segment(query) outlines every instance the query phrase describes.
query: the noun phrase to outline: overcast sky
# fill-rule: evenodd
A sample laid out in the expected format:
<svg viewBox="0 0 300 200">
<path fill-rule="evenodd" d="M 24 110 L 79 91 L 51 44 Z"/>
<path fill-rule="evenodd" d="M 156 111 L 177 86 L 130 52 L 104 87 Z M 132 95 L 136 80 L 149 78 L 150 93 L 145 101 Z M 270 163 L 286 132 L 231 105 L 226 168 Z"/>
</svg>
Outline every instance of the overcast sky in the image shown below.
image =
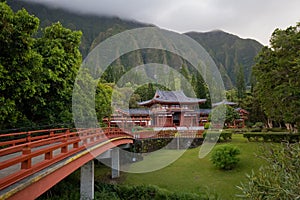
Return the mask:
<svg viewBox="0 0 300 200">
<path fill-rule="evenodd" d="M 42 0 L 29 0 L 63 8 L 78 12 L 104 15 L 119 16 L 120 18 L 133 19 L 142 22 L 154 24 L 160 27 L 182 33 L 192 31 L 204 32 L 218 29 L 235 34 L 243 38 L 250 38 L 255 39 L 265 45 L 267 45 L 271 35 L 275 28 L 280 28 L 284 29 L 291 25 L 295 26 L 300 20 L 300 0 Z"/>
</svg>

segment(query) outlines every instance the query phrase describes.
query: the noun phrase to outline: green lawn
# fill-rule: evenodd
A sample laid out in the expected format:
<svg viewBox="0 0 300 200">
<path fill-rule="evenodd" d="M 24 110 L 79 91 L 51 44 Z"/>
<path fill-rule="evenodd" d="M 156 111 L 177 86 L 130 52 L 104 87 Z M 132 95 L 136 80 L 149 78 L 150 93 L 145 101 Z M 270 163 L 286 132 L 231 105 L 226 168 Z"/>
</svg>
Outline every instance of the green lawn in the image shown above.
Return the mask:
<svg viewBox="0 0 300 200">
<path fill-rule="evenodd" d="M 255 157 L 255 154 L 262 143 L 249 142 L 240 135 L 234 135 L 231 143 L 239 147 L 241 151 L 240 161 L 237 167 L 230 171 L 222 171 L 214 167 L 209 160 L 209 155 L 202 159 L 198 159 L 199 148 L 187 150 L 179 159 L 170 165 L 160 170 L 148 173 L 139 174 L 129 173 L 124 174 L 125 178 L 122 184 L 134 185 L 147 184 L 155 185 L 173 191 L 192 192 L 196 193 L 203 192 L 215 192 L 220 195 L 222 199 L 233 199 L 235 194 L 240 192 L 234 187 L 240 184 L 241 181 L 245 180 L 245 173 L 251 173 L 251 169 L 256 170 L 262 165 L 263 161 Z M 130 166 L 132 168 L 138 167 L 140 163 L 138 162 Z M 147 161 L 151 155 L 143 157 L 145 161 L 143 164 L 147 163 Z M 172 152 L 177 150 L 167 150 L 172 156 Z M 153 164 L 152 162 L 147 164 Z"/>
</svg>

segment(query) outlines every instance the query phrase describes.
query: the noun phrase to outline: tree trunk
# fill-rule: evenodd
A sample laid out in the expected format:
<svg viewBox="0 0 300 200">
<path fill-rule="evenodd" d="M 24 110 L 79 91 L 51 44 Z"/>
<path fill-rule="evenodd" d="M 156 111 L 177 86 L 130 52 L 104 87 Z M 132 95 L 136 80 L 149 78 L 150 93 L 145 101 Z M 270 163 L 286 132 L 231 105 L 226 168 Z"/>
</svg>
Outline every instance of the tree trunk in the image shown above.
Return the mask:
<svg viewBox="0 0 300 200">
<path fill-rule="evenodd" d="M 268 118 L 267 122 L 268 128 L 273 128 L 273 121 L 272 120 Z"/>
</svg>

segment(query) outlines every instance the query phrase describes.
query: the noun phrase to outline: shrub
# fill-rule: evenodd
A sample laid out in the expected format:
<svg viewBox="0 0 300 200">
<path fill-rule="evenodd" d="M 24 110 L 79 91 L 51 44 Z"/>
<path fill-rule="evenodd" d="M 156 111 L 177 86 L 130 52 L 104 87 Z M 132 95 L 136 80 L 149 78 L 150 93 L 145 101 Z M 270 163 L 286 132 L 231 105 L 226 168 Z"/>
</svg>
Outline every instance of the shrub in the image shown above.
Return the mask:
<svg viewBox="0 0 300 200">
<path fill-rule="evenodd" d="M 203 138 L 207 138 L 208 141 L 214 141 L 218 140 L 218 142 L 224 141 L 225 142 L 231 139 L 232 137 L 232 132 L 228 130 L 224 130 L 221 132 L 218 131 L 220 130 L 215 131 L 211 130 L 213 131 L 205 131 L 203 135 Z"/>
<path fill-rule="evenodd" d="M 285 132 L 275 132 L 271 133 L 269 132 L 263 133 L 261 132 L 257 133 L 253 133 L 249 132 L 251 133 L 244 133 L 243 136 L 244 137 L 248 139 L 248 141 L 261 141 L 268 142 L 268 141 L 280 143 L 278 142 L 287 142 L 292 143 L 299 142 L 300 140 L 300 134 L 292 134 Z"/>
<path fill-rule="evenodd" d="M 262 122 L 256 122 L 254 126 L 252 127 L 255 128 L 261 128 L 261 130 L 264 126 L 264 123 Z"/>
<path fill-rule="evenodd" d="M 263 158 L 267 163 L 257 172 L 252 172 L 252 174 L 245 176 L 247 177 L 247 181 L 236 187 L 242 191 L 242 195 L 236 195 L 245 199 L 299 199 L 300 195 L 299 185 L 300 181 L 300 153 L 300 143 L 291 144 L 283 143 L 280 145 L 270 145 L 262 147 L 259 157 Z"/>
<path fill-rule="evenodd" d="M 211 123 L 210 122 L 206 122 L 204 125 L 204 129 L 209 129 L 211 125 Z"/>
<path fill-rule="evenodd" d="M 232 169 L 236 166 L 239 161 L 239 158 L 235 157 L 240 154 L 240 150 L 235 146 L 229 145 L 223 145 L 221 146 L 215 148 L 215 149 L 212 153 L 212 155 L 210 159 L 215 166 L 221 169 L 227 170 L 231 170 Z"/>
</svg>

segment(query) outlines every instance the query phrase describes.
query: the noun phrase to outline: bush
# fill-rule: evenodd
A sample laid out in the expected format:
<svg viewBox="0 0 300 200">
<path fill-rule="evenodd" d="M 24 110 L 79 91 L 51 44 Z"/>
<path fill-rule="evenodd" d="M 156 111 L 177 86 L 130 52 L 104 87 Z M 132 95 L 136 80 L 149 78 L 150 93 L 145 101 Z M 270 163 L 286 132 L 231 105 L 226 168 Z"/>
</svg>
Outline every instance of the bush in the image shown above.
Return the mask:
<svg viewBox="0 0 300 200">
<path fill-rule="evenodd" d="M 244 133 L 243 136 L 244 137 L 248 139 L 248 141 L 254 141 L 275 142 L 279 143 L 280 142 L 287 142 L 292 143 L 299 142 L 300 140 L 300 134 L 292 134 L 285 132 L 274 132 L 272 133 L 268 132 L 264 133 L 260 132 L 258 133 Z"/>
<path fill-rule="evenodd" d="M 209 129 L 211 125 L 211 123 L 210 122 L 206 122 L 204 125 L 204 129 Z"/>
<path fill-rule="evenodd" d="M 223 146 L 216 147 L 214 151 L 212 153 L 211 159 L 210 159 L 215 166 L 221 169 L 227 170 L 231 170 L 232 169 L 236 166 L 239 161 L 239 158 L 235 157 L 240 154 L 240 150 L 235 146 L 229 145 L 221 145 Z"/>
<path fill-rule="evenodd" d="M 236 195 L 245 199 L 299 199 L 300 195 L 299 185 L 300 181 L 300 153 L 300 143 L 291 144 L 283 143 L 280 145 L 275 145 L 266 146 L 262 147 L 259 157 L 263 158 L 267 163 L 257 172 L 247 175 L 247 181 L 236 187 L 242 191 L 242 195 Z"/>
<path fill-rule="evenodd" d="M 159 200 L 163 199 L 182 200 L 202 200 L 215 199 L 213 198 L 209 198 L 209 196 L 205 194 L 201 195 L 193 193 L 176 192 L 172 192 L 158 187 L 159 186 L 151 185 L 118 185 L 114 185 L 102 183 L 96 183 L 97 188 L 96 189 L 96 198 L 94 199 L 111 199 L 110 197 L 115 200 L 132 199 L 155 200 L 155 199 Z"/>
<path fill-rule="evenodd" d="M 262 122 L 256 122 L 254 126 L 252 127 L 254 128 L 258 128 L 262 129 L 264 127 L 264 123 Z"/>
<path fill-rule="evenodd" d="M 216 142 L 222 142 L 220 141 L 228 142 L 226 141 L 231 140 L 232 136 L 232 132 L 228 130 L 224 130 L 221 132 L 220 133 L 218 129 L 217 131 L 205 131 L 203 135 L 203 138 L 207 138 L 208 141 L 214 141 L 219 140 Z"/>
</svg>

